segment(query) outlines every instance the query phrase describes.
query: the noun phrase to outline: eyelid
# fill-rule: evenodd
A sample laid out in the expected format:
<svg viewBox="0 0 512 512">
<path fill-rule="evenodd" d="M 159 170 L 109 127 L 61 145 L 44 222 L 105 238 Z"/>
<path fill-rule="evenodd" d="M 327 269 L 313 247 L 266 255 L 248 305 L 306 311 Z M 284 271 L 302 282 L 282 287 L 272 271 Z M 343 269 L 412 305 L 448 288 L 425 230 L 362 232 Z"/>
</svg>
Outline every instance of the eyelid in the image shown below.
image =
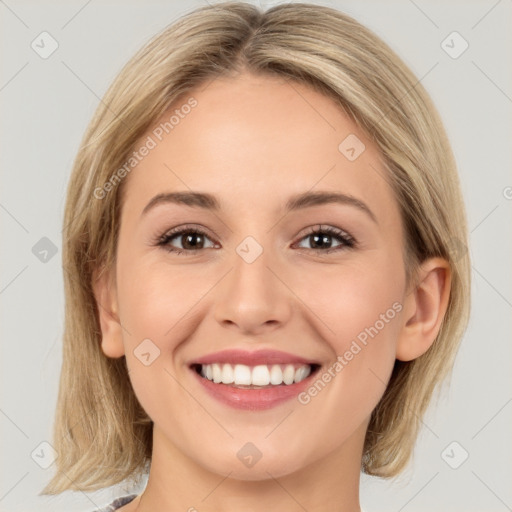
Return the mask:
<svg viewBox="0 0 512 512">
<path fill-rule="evenodd" d="M 327 233 L 334 236 L 338 236 L 344 238 L 351 242 L 356 243 L 356 239 L 347 231 L 341 228 L 335 227 L 330 225 L 316 224 L 309 227 L 307 232 L 302 235 L 301 239 L 308 235 L 313 234 L 320 232 Z"/>
<path fill-rule="evenodd" d="M 170 236 L 175 235 L 181 234 L 188 231 L 193 232 L 197 232 L 206 236 L 212 238 L 207 229 L 199 225 L 191 224 L 184 224 L 186 225 L 181 225 L 171 229 L 167 230 L 162 234 L 156 237 L 155 243 L 162 241 L 169 238 Z"/>
</svg>

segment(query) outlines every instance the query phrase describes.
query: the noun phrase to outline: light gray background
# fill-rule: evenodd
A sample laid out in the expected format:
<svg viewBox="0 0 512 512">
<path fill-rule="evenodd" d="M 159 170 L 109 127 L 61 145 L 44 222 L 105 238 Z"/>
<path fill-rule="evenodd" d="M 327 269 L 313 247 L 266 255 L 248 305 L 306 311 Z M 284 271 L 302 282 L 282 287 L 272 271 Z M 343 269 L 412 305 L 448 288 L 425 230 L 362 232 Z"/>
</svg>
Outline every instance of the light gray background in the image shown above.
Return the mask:
<svg viewBox="0 0 512 512">
<path fill-rule="evenodd" d="M 61 225 L 68 175 L 82 135 L 101 96 L 127 59 L 156 32 L 205 1 L 169 2 L 101 1 L 29 2 L 0 0 L 2 55 L 0 84 L 2 185 L 0 199 L 2 234 L 0 298 L 3 315 L 1 325 L 1 387 L 0 422 L 2 449 L 0 487 L 0 511 L 87 511 L 103 505 L 130 489 L 112 488 L 94 493 L 65 493 L 56 497 L 37 497 L 54 468 L 42 469 L 30 456 L 42 441 L 50 441 L 61 362 L 63 314 L 63 295 L 61 257 Z M 512 300 L 512 244 L 511 233 L 512 199 L 511 147 L 512 137 L 512 0 L 452 1 L 345 1 L 317 2 L 345 11 L 372 29 L 398 52 L 431 94 L 443 118 L 458 162 L 469 218 L 473 269 L 472 318 L 457 359 L 450 386 L 444 385 L 438 402 L 429 409 L 410 469 L 394 482 L 362 477 L 361 504 L 366 511 L 512 511 L 512 435 L 511 336 Z M 42 31 L 48 31 L 60 45 L 48 59 L 42 59 L 29 45 Z M 469 43 L 469 48 L 457 59 L 450 58 L 440 43 L 455 30 Z M 50 238 L 58 252 L 44 264 L 31 250 L 42 237 Z M 460 461 L 464 449 L 470 456 L 457 470 L 449 467 Z M 452 441 L 460 444 L 444 458 L 440 455 Z"/>
</svg>

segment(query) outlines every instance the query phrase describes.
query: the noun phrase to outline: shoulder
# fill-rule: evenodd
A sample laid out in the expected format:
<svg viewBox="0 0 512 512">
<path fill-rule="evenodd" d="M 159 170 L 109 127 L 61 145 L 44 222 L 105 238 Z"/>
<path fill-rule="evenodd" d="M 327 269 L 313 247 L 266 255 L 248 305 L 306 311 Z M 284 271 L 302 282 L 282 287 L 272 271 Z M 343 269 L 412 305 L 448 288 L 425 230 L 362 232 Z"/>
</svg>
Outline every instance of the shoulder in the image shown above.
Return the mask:
<svg viewBox="0 0 512 512">
<path fill-rule="evenodd" d="M 138 496 L 136 494 L 129 495 L 117 498 L 110 504 L 103 508 L 95 510 L 91 512 L 112 512 L 134 500 Z"/>
</svg>

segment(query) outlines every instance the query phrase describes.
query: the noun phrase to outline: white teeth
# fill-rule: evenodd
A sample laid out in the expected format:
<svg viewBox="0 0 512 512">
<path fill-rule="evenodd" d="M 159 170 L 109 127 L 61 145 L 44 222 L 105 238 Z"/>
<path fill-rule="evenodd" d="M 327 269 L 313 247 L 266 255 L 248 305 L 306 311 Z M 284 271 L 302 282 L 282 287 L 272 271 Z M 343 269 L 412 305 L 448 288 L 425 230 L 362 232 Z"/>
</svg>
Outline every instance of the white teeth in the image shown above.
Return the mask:
<svg viewBox="0 0 512 512">
<path fill-rule="evenodd" d="M 274 385 L 279 385 L 282 383 L 283 379 L 283 373 L 280 366 L 278 365 L 273 365 L 270 372 L 270 383 Z"/>
<path fill-rule="evenodd" d="M 226 384 L 230 384 L 234 382 L 234 372 L 233 367 L 229 364 L 225 364 L 223 365 L 222 376 L 222 383 Z"/>
<path fill-rule="evenodd" d="M 259 386 L 265 386 L 269 384 L 270 380 L 270 373 L 268 367 L 265 365 L 258 365 L 253 368 L 252 373 L 252 384 Z"/>
<path fill-rule="evenodd" d="M 251 371 L 250 367 L 243 365 L 237 364 L 234 368 L 234 383 L 238 385 L 252 385 L 251 378 Z"/>
<path fill-rule="evenodd" d="M 220 383 L 222 380 L 222 372 L 221 368 L 219 364 L 214 364 L 212 365 L 213 381 L 216 383 Z"/>
<path fill-rule="evenodd" d="M 311 367 L 308 365 L 309 366 L 304 366 L 297 369 L 295 373 L 294 380 L 295 383 L 299 382 L 305 379 L 309 375 L 311 371 Z"/>
<path fill-rule="evenodd" d="M 283 373 L 283 381 L 286 385 L 290 385 L 294 382 L 295 372 L 294 367 L 291 365 L 287 365 Z"/>
<path fill-rule="evenodd" d="M 300 382 L 309 376 L 311 372 L 311 366 L 307 364 L 297 367 L 292 364 L 282 365 L 275 364 L 270 366 L 266 365 L 258 365 L 253 367 L 240 364 L 232 365 L 227 363 L 223 364 L 213 363 L 215 364 L 201 365 L 201 375 L 211 381 L 215 383 L 231 384 L 237 386 L 251 386 L 288 385 Z"/>
</svg>

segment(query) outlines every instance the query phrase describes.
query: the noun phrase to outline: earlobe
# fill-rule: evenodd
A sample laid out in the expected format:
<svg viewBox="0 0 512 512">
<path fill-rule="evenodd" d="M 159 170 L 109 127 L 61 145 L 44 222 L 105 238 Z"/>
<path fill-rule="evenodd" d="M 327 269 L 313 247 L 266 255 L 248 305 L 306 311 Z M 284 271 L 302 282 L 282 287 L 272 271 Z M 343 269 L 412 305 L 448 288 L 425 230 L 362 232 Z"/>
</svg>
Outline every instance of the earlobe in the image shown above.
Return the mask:
<svg viewBox="0 0 512 512">
<path fill-rule="evenodd" d="M 404 324 L 397 343 L 396 352 L 396 359 L 403 361 L 410 361 L 424 354 L 430 347 L 434 341 L 439 331 L 448 306 L 451 284 L 451 272 L 449 263 L 444 258 L 431 258 L 422 264 L 419 274 L 417 284 L 407 297 L 405 301 L 404 314 Z"/>
<path fill-rule="evenodd" d="M 105 269 L 99 274 L 99 269 L 93 273 L 92 284 L 97 307 L 101 331 L 101 347 L 104 354 L 109 357 L 114 358 L 122 357 L 125 353 L 122 337 L 122 331 L 118 314 L 117 293 L 116 286 L 113 278 L 111 272 Z"/>
</svg>

